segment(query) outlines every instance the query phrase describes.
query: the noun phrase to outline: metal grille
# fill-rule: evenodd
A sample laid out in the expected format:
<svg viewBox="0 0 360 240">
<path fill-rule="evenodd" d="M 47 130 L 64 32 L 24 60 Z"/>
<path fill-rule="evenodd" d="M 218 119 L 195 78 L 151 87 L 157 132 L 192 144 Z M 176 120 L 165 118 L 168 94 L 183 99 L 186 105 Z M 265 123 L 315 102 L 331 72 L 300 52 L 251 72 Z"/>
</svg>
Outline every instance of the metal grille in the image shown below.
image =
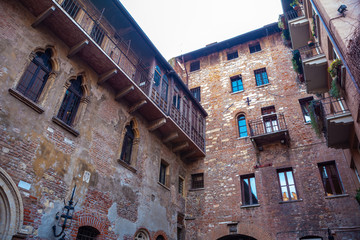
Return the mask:
<svg viewBox="0 0 360 240">
<path fill-rule="evenodd" d="M 203 173 L 199 173 L 197 174 L 193 174 L 191 175 L 192 179 L 192 189 L 195 189 L 204 188 L 204 177 Z"/>
<path fill-rule="evenodd" d="M 254 53 L 262 50 L 261 49 L 260 43 L 256 43 L 256 44 L 249 45 L 249 47 L 250 53 Z"/>
<path fill-rule="evenodd" d="M 281 112 L 276 114 L 272 114 L 265 116 L 262 117 L 258 119 L 249 121 L 249 125 L 250 131 L 251 136 L 255 136 L 267 134 L 272 133 L 283 130 L 286 130 L 287 128 L 284 116 Z"/>
<path fill-rule="evenodd" d="M 61 5 L 66 12 L 73 18 L 75 18 L 80 8 L 78 4 L 72 0 L 64 0 L 64 1 Z"/>
<path fill-rule="evenodd" d="M 301 47 L 298 49 L 300 53 L 302 61 L 313 57 L 323 53 L 323 51 L 319 44 L 320 43 L 315 43 L 310 46 L 308 45 Z"/>
<path fill-rule="evenodd" d="M 235 52 L 229 53 L 227 55 L 227 60 L 231 60 L 237 58 L 238 58 L 238 53 L 236 50 Z"/>
<path fill-rule="evenodd" d="M 195 71 L 200 69 L 200 61 L 195 61 L 196 62 L 192 62 L 190 65 L 190 72 Z"/>
<path fill-rule="evenodd" d="M 92 240 L 97 238 L 97 236 L 101 233 L 98 230 L 92 227 L 88 226 L 84 226 L 79 228 L 78 233 L 76 239 L 77 240 Z"/>
<path fill-rule="evenodd" d="M 191 92 L 195 99 L 199 101 L 199 102 L 201 101 L 200 88 L 201 87 L 198 87 L 190 89 Z"/>
</svg>

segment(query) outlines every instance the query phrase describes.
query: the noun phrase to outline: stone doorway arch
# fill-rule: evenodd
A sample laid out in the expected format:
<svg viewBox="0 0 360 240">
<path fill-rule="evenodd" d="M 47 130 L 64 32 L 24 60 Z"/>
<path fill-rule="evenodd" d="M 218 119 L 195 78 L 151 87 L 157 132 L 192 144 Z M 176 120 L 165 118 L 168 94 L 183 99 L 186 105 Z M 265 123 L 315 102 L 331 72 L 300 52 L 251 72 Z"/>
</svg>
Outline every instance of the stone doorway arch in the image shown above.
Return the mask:
<svg viewBox="0 0 360 240">
<path fill-rule="evenodd" d="M 26 232 L 23 228 L 23 205 L 21 196 L 19 191 L 16 185 L 9 175 L 0 166 L 0 239 L 7 240 L 11 240 L 15 236 L 23 236 Z"/>
<path fill-rule="evenodd" d="M 220 238 L 216 239 L 219 240 L 258 240 L 252 237 L 240 234 L 232 234 L 230 235 L 224 236 Z"/>
</svg>

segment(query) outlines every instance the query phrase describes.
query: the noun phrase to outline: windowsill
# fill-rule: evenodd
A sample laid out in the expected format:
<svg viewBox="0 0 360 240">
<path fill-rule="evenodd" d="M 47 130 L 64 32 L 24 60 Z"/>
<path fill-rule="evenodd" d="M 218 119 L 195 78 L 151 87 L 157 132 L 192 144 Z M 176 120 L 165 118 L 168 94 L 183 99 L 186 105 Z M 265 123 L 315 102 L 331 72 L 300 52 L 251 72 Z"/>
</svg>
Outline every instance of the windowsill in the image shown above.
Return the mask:
<svg viewBox="0 0 360 240">
<path fill-rule="evenodd" d="M 76 138 L 79 134 L 79 132 L 72 127 L 65 123 L 61 120 L 55 116 L 52 119 L 52 121 L 69 132 L 75 136 Z"/>
<path fill-rule="evenodd" d="M 229 93 L 232 94 L 230 95 L 241 93 L 245 91 L 243 90 L 240 91 L 234 92 Z"/>
<path fill-rule="evenodd" d="M 243 205 L 239 208 L 249 208 L 260 207 L 260 204 L 254 204 L 250 205 Z"/>
<path fill-rule="evenodd" d="M 160 182 L 158 181 L 159 186 L 160 185 L 167 190 L 170 191 L 170 188 L 166 186 Z"/>
<path fill-rule="evenodd" d="M 206 189 L 204 188 L 198 188 L 194 189 L 189 189 L 189 191 L 201 191 Z"/>
<path fill-rule="evenodd" d="M 256 88 L 260 88 L 265 87 L 271 85 L 271 83 L 266 83 L 268 84 L 259 85 L 261 86 L 256 86 Z"/>
<path fill-rule="evenodd" d="M 198 70 L 190 71 L 189 72 L 189 73 L 193 73 L 198 72 L 202 69 L 196 69 Z"/>
<path fill-rule="evenodd" d="M 226 60 L 226 62 L 230 62 L 238 59 L 240 57 L 238 57 L 228 60 Z"/>
<path fill-rule="evenodd" d="M 297 200 L 284 201 L 280 201 L 279 204 L 292 203 L 297 202 L 301 202 L 304 200 L 300 199 L 299 199 Z"/>
<path fill-rule="evenodd" d="M 325 199 L 329 199 L 338 198 L 348 197 L 350 195 L 348 194 L 339 194 L 339 195 L 325 196 Z"/>
<path fill-rule="evenodd" d="M 117 159 L 117 160 L 120 165 L 134 173 L 137 173 L 137 170 L 133 167 L 122 160 L 121 159 Z"/>
<path fill-rule="evenodd" d="M 237 140 L 246 139 L 250 137 L 248 136 L 244 137 L 238 137 Z"/>
<path fill-rule="evenodd" d="M 11 95 L 31 108 L 35 111 L 40 114 L 44 112 L 44 109 L 34 102 L 19 92 L 15 89 L 11 88 L 8 89 L 10 90 L 8 90 L 10 94 Z"/>
<path fill-rule="evenodd" d="M 261 52 L 263 52 L 263 49 L 260 50 L 249 54 L 255 54 Z M 249 50 L 249 52 L 250 52 L 250 51 Z"/>
<path fill-rule="evenodd" d="M 304 125 L 311 125 L 311 122 L 305 122 Z"/>
</svg>

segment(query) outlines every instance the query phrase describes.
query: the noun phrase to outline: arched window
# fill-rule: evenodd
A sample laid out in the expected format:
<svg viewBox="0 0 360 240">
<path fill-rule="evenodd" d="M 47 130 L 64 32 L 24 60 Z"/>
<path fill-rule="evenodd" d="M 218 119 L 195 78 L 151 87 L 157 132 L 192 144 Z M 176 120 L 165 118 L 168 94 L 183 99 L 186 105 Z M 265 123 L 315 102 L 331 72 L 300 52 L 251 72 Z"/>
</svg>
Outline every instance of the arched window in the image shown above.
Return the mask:
<svg viewBox="0 0 360 240">
<path fill-rule="evenodd" d="M 65 123 L 69 125 L 71 125 L 72 124 L 79 106 L 83 93 L 81 85 L 82 85 L 82 77 L 80 76 L 75 79 L 70 80 L 71 86 L 67 89 L 60 108 L 57 117 Z"/>
<path fill-rule="evenodd" d="M 165 101 L 167 100 L 168 92 L 168 79 L 166 75 L 163 75 L 163 79 L 161 89 L 161 98 L 165 100 Z"/>
<path fill-rule="evenodd" d="M 100 233 L 96 228 L 89 226 L 83 226 L 79 228 L 78 233 L 76 239 L 77 240 L 89 240 L 96 239 L 97 237 Z"/>
<path fill-rule="evenodd" d="M 160 235 L 155 239 L 158 240 L 165 240 L 165 238 L 161 235 Z"/>
<path fill-rule="evenodd" d="M 135 135 L 133 128 L 133 121 L 131 121 L 130 124 L 125 127 L 126 131 L 123 142 L 122 151 L 121 150 L 120 160 L 121 160 L 129 164 L 131 163 L 131 155 L 134 141 Z"/>
<path fill-rule="evenodd" d="M 148 240 L 150 239 L 146 231 L 142 230 L 140 230 L 135 236 L 134 240 Z"/>
<path fill-rule="evenodd" d="M 242 137 L 246 137 L 248 136 L 246 122 L 245 115 L 242 114 L 238 116 L 237 120 L 238 120 L 239 136 Z"/>
<path fill-rule="evenodd" d="M 51 57 L 52 53 L 50 49 L 46 49 L 45 53 L 41 52 L 37 52 L 35 57 L 30 63 L 20 80 L 16 88 L 18 91 L 31 100 L 35 102 L 37 101 L 45 85 L 50 73 L 52 70 Z"/>
<path fill-rule="evenodd" d="M 157 87 L 160 85 L 161 75 L 161 71 L 159 67 L 157 66 L 155 67 L 154 80 L 154 86 Z"/>
</svg>

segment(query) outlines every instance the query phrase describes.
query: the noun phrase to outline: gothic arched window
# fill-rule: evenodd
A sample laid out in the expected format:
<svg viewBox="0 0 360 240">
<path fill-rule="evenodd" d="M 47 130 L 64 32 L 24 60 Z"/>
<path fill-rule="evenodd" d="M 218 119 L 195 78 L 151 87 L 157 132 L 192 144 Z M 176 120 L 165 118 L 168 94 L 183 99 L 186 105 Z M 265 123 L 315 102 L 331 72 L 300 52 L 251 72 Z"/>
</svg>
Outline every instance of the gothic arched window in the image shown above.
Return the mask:
<svg viewBox="0 0 360 240">
<path fill-rule="evenodd" d="M 41 52 L 37 52 L 35 57 L 30 63 L 25 71 L 18 84 L 16 88 L 18 91 L 31 100 L 35 102 L 37 101 L 46 83 L 50 73 L 52 70 L 51 57 L 52 53 L 50 49 L 46 49 L 45 53 Z"/>
<path fill-rule="evenodd" d="M 79 106 L 80 105 L 80 101 L 83 95 L 82 86 L 81 88 L 82 82 L 82 77 L 80 76 L 75 79 L 70 80 L 71 86 L 67 89 L 60 108 L 57 117 L 61 120 L 68 125 L 72 124 Z"/>
<path fill-rule="evenodd" d="M 129 164 L 131 163 L 131 155 L 134 142 L 135 134 L 133 128 L 133 121 L 131 121 L 130 124 L 125 127 L 125 131 L 126 130 L 123 142 L 122 151 L 121 150 L 120 160 L 121 160 Z"/>
</svg>

